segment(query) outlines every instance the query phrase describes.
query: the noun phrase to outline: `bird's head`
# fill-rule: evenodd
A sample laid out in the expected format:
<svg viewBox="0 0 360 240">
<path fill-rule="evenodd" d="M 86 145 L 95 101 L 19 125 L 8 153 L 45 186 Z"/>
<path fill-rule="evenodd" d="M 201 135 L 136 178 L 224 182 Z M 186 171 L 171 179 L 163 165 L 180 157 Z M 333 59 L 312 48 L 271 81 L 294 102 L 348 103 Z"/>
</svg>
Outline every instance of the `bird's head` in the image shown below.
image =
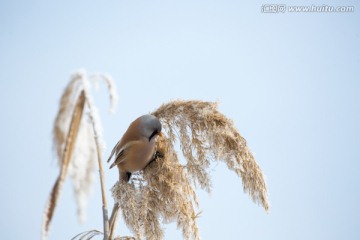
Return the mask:
<svg viewBox="0 0 360 240">
<path fill-rule="evenodd" d="M 150 141 L 156 137 L 156 136 L 161 135 L 162 126 L 160 121 L 159 120 L 159 119 L 152 115 L 144 115 L 139 118 L 139 130 L 141 135 L 149 139 L 149 141 Z"/>
</svg>

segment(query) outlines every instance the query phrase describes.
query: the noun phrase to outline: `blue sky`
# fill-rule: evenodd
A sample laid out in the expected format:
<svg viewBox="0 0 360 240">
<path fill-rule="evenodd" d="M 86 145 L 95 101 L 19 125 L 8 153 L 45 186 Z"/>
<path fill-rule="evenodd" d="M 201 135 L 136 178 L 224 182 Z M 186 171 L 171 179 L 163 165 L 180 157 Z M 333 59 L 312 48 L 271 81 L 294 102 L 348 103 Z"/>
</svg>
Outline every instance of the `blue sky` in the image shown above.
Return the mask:
<svg viewBox="0 0 360 240">
<path fill-rule="evenodd" d="M 0 2 L 0 106 L 2 110 L 0 129 L 1 162 L 0 239 L 39 239 L 43 209 L 58 172 L 51 142 L 51 131 L 61 94 L 72 72 L 83 67 L 90 73 L 103 72 L 112 75 L 118 87 L 119 102 L 116 114 L 108 115 L 108 99 L 103 86 L 94 96 L 102 118 L 107 149 L 104 154 L 105 158 L 133 118 L 156 109 L 161 104 L 173 99 L 195 99 L 220 102 L 220 110 L 233 120 L 240 132 L 247 140 L 267 178 L 271 208 L 268 215 L 243 192 L 241 181 L 221 163 L 212 165 L 213 189 L 211 196 L 199 191 L 202 214 L 198 222 L 203 239 L 274 239 L 278 240 L 299 239 L 360 239 L 360 152 L 360 86 L 359 81 L 360 59 L 360 6 L 358 1 L 331 2 L 334 6 L 347 5 L 355 6 L 354 13 L 261 13 L 261 6 L 269 3 L 264 1 L 187 1 L 160 0 L 148 1 L 133 0 L 101 1 L 64 1 L 53 3 L 46 1 L 5 1 Z M 88 209 L 88 222 L 84 225 L 78 225 L 71 184 L 67 180 L 52 226 L 50 239 L 58 240 L 69 239 L 81 231 L 102 228 L 99 183 L 95 185 Z M 166 239 L 182 239 L 180 231 L 172 224 L 166 226 Z M 117 180 L 116 171 L 105 170 L 108 190 Z M 316 5 L 331 4 L 322 1 L 292 1 L 294 5 Z M 130 233 L 121 223 L 118 230 L 123 234 Z"/>
</svg>

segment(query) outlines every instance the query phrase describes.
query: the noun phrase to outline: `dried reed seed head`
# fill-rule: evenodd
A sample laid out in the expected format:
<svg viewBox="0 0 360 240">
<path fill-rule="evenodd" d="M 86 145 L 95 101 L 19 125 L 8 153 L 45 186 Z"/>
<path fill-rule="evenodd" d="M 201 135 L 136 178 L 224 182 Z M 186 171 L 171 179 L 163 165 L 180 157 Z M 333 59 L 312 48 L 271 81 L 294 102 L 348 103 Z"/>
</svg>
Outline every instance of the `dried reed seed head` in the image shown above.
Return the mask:
<svg viewBox="0 0 360 240">
<path fill-rule="evenodd" d="M 100 81 L 104 81 L 108 87 L 111 104 L 111 112 L 115 108 L 117 100 L 116 87 L 114 82 L 111 77 L 107 75 L 97 74 L 88 76 L 85 70 L 79 70 L 72 75 L 70 81 L 66 87 L 61 98 L 60 103 L 59 110 L 54 122 L 53 135 L 54 146 L 58 159 L 59 167 L 64 166 L 62 162 L 65 142 L 68 132 L 71 119 L 74 111 L 75 103 L 79 97 L 80 91 L 85 91 L 86 104 L 82 118 L 78 135 L 75 145 L 74 152 L 71 157 L 68 172 L 72 179 L 78 208 L 78 214 L 80 222 L 84 222 L 86 217 L 85 212 L 88 197 L 91 193 L 91 189 L 95 174 L 97 156 L 96 151 L 96 144 L 98 143 L 101 149 L 105 145 L 102 139 L 102 128 L 100 118 L 97 109 L 93 103 L 92 96 L 90 92 L 91 83 Z"/>
<path fill-rule="evenodd" d="M 84 114 L 84 116 L 82 117 L 77 139 L 73 153 L 71 157 L 68 171 L 73 183 L 78 209 L 77 209 L 80 222 L 84 222 L 86 218 L 86 213 L 85 209 L 87 204 L 87 199 L 90 194 L 95 172 L 94 171 L 96 167 L 96 155 L 94 136 L 91 124 L 86 117 L 88 115 Z M 74 103 L 78 97 L 80 92 L 84 90 L 88 84 L 87 76 L 85 71 L 77 71 L 72 77 L 61 98 L 59 111 L 55 120 L 53 134 L 54 132 L 54 145 L 56 146 L 60 167 L 62 164 L 62 156 L 64 149 L 66 135 L 67 135 L 71 118 L 74 110 Z M 88 113 L 89 113 L 89 109 L 85 106 L 84 113 Z M 89 97 L 89 93 L 85 93 L 85 98 Z"/>
<path fill-rule="evenodd" d="M 196 196 L 194 191 L 183 168 L 179 163 L 170 141 L 167 138 L 163 137 L 159 139 L 157 150 L 165 157 L 158 159 L 147 167 L 141 174 L 138 174 L 136 179 L 132 179 L 129 184 L 122 182 L 117 182 L 112 190 L 114 199 L 118 202 L 122 210 L 124 219 L 129 228 L 135 233 L 137 239 L 141 239 L 144 237 L 147 239 L 163 239 L 163 230 L 159 220 L 162 219 L 166 222 L 177 221 L 178 227 L 182 229 L 185 239 L 200 239 L 196 223 L 196 215 L 193 203 L 197 204 Z"/>
<path fill-rule="evenodd" d="M 210 177 L 207 171 L 211 160 L 221 160 L 225 162 L 230 170 L 233 170 L 243 180 L 244 191 L 248 193 L 254 201 L 260 203 L 268 211 L 267 191 L 264 177 L 261 170 L 255 160 L 245 140 L 234 126 L 233 122 L 217 110 L 218 103 L 195 101 L 188 101 L 176 100 L 163 105 L 154 112 L 152 114 L 160 119 L 164 122 L 164 130 L 169 136 L 174 145 L 176 135 L 178 136 L 182 153 L 187 161 L 186 167 L 192 181 L 199 184 L 201 188 L 210 191 L 211 187 Z"/>
<path fill-rule="evenodd" d="M 51 191 L 49 199 L 45 209 L 44 214 L 42 229 L 42 239 L 47 239 L 49 229 L 52 218 L 55 210 L 65 177 L 66 177 L 67 171 L 78 133 L 79 128 L 85 103 L 85 97 L 84 92 L 82 92 L 76 102 L 73 113 L 71 119 L 68 133 L 66 138 L 64 150 L 61 161 L 62 163 L 59 175 Z"/>
<path fill-rule="evenodd" d="M 164 157 L 151 164 L 128 184 L 120 182 L 116 183 L 112 190 L 114 199 L 119 203 L 126 223 L 140 239 L 144 236 L 148 239 L 162 239 L 163 233 L 158 218 L 162 218 L 165 222 L 176 221 L 185 239 L 200 239 L 196 222 L 197 215 L 193 207 L 198 205 L 192 183 L 199 186 L 207 191 L 211 189 L 210 175 L 208 171 L 211 161 L 221 160 L 242 179 L 244 191 L 249 193 L 254 202 L 259 202 L 267 211 L 268 207 L 266 184 L 262 173 L 244 139 L 234 126 L 232 121 L 226 117 L 217 110 L 217 103 L 213 103 L 198 101 L 182 101 L 178 100 L 163 105 L 151 114 L 161 119 L 163 126 L 164 137 L 158 139 L 157 149 Z M 174 146 L 178 140 L 182 154 L 187 161 L 185 165 L 181 165 Z"/>
</svg>

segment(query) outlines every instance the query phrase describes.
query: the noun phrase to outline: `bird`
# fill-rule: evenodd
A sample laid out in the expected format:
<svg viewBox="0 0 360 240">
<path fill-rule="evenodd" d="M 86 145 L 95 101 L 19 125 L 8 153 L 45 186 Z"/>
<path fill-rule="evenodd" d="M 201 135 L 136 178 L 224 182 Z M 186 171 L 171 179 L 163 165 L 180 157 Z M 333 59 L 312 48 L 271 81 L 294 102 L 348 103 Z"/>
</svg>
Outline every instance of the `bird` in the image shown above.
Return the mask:
<svg viewBox="0 0 360 240">
<path fill-rule="evenodd" d="M 122 137 L 114 147 L 109 157 L 108 161 L 109 163 L 114 155 L 115 161 L 110 165 L 110 169 L 117 165 L 119 172 L 119 179 L 122 181 L 129 182 L 132 173 L 138 171 L 142 170 L 151 162 L 156 159 L 158 154 L 156 151 L 156 140 L 158 136 L 161 136 L 162 125 L 159 119 L 152 115 L 146 114 L 135 119 L 130 125 Z"/>
</svg>

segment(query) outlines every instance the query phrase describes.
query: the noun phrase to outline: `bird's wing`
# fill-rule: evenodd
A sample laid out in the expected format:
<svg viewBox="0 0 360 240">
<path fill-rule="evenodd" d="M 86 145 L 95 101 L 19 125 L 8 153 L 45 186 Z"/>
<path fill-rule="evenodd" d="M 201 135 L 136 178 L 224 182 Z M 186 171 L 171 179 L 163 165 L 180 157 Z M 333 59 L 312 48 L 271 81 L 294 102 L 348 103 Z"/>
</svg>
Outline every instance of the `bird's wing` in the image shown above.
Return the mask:
<svg viewBox="0 0 360 240">
<path fill-rule="evenodd" d="M 112 151 L 107 161 L 107 162 L 111 162 L 110 161 L 112 157 L 115 153 L 119 146 L 121 142 L 121 140 L 117 142 L 117 143 L 112 150 Z"/>
<path fill-rule="evenodd" d="M 115 157 L 115 161 L 111 164 L 110 169 L 115 166 L 119 164 L 126 159 L 126 156 L 128 152 L 132 145 L 136 144 L 137 141 L 130 141 L 122 147 L 118 153 L 117 153 Z M 116 150 L 113 150 L 109 159 L 110 160 L 112 156 L 116 151 Z M 115 145 L 114 149 L 117 147 Z"/>
<path fill-rule="evenodd" d="M 125 149 L 126 144 L 124 143 L 129 143 L 132 141 L 140 140 L 138 139 L 140 138 L 137 128 L 138 130 L 139 119 L 138 119 L 131 123 L 129 127 L 122 137 L 117 143 L 114 147 L 109 157 L 108 162 L 110 161 L 114 154 L 117 155 L 119 155 L 121 151 L 121 150 Z"/>
</svg>

